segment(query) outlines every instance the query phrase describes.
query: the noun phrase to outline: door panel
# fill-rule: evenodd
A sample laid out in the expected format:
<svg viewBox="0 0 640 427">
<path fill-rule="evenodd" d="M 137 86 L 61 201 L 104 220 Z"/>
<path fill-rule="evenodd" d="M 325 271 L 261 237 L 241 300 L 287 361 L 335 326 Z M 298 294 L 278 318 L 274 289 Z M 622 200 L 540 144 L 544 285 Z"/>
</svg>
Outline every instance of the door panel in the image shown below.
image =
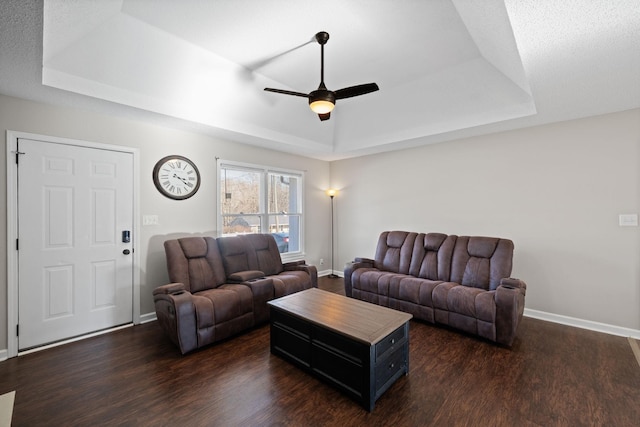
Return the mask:
<svg viewBox="0 0 640 427">
<path fill-rule="evenodd" d="M 20 139 L 17 144 L 21 153 L 18 168 L 18 248 L 19 346 L 21 350 L 132 322 L 133 310 L 133 257 L 122 252 L 126 249 L 132 250 L 132 243 L 122 243 L 122 230 L 133 230 L 133 155 L 129 153 L 24 139 Z"/>
</svg>

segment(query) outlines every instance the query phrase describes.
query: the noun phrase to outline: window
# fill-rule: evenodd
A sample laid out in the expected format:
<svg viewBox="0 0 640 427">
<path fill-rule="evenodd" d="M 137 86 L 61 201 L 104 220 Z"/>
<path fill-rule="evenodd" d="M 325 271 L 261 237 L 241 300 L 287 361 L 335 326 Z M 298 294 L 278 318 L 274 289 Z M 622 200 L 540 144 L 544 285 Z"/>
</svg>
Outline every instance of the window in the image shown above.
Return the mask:
<svg viewBox="0 0 640 427">
<path fill-rule="evenodd" d="M 302 200 L 303 172 L 282 170 L 266 167 L 228 162 L 218 160 L 219 180 L 219 228 L 223 236 L 252 233 L 270 233 L 274 236 L 280 253 L 293 255 L 302 252 Z"/>
</svg>

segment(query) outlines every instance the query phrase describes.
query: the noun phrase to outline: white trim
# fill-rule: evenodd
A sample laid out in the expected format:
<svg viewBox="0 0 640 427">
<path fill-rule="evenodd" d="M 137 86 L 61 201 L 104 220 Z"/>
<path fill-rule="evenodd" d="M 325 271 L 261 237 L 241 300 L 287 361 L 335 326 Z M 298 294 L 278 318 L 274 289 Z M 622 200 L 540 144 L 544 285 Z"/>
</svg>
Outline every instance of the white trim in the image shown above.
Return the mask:
<svg viewBox="0 0 640 427">
<path fill-rule="evenodd" d="M 18 353 L 18 356 L 22 356 L 33 353 L 52 348 L 71 343 L 98 336 L 135 326 L 131 323 L 129 324 L 123 325 L 87 334 L 57 342 L 42 346 L 26 350 Z"/>
<path fill-rule="evenodd" d="M 7 237 L 7 357 L 13 357 L 18 355 L 18 339 L 16 335 L 16 326 L 18 322 L 18 258 L 15 243 L 18 236 L 17 222 L 18 218 L 17 207 L 17 166 L 15 161 L 18 139 L 29 139 L 53 143 L 129 153 L 133 154 L 133 224 L 132 237 L 134 250 L 133 255 L 133 311 L 132 316 L 133 324 L 140 324 L 140 262 L 141 244 L 138 235 L 140 228 L 139 190 L 140 176 L 140 156 L 137 148 L 114 145 L 29 133 L 6 130 L 6 153 Z"/>
<path fill-rule="evenodd" d="M 149 322 L 155 321 L 157 320 L 157 316 L 155 312 L 150 312 L 152 313 L 147 313 L 140 316 L 140 324 L 148 323 Z"/>
<path fill-rule="evenodd" d="M 19 137 L 17 133 L 10 131 L 6 131 L 6 209 L 7 221 L 6 225 L 7 231 L 6 251 L 7 273 L 7 357 L 13 357 L 17 355 L 17 351 L 18 343 L 16 333 L 16 326 L 18 323 L 18 298 L 17 291 L 18 259 L 15 247 L 18 233 L 17 230 L 17 168 L 15 162 L 15 157 L 17 149 L 17 141 Z"/>
<path fill-rule="evenodd" d="M 4 350 L 0 350 L 0 362 L 2 362 L 8 359 L 7 355 L 7 351 L 6 349 Z"/>
<path fill-rule="evenodd" d="M 333 271 L 333 273 L 331 269 L 324 269 L 326 270 L 318 271 L 318 277 L 322 277 L 327 276 L 333 274 L 342 278 L 344 278 L 344 272 L 342 271 Z"/>
<path fill-rule="evenodd" d="M 618 336 L 629 337 L 640 339 L 640 330 L 628 328 L 592 321 L 561 315 L 535 310 L 524 308 L 524 316 L 570 326 L 609 334 Z"/>
</svg>

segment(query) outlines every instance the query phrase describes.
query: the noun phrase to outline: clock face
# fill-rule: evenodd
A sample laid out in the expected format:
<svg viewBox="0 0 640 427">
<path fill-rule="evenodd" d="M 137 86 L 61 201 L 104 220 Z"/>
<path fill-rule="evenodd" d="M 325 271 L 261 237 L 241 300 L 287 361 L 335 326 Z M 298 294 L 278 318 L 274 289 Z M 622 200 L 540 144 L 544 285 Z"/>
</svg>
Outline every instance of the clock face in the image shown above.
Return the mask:
<svg viewBox="0 0 640 427">
<path fill-rule="evenodd" d="M 156 163 L 153 172 L 153 178 L 156 188 L 164 195 L 172 199 L 179 200 L 187 199 L 196 193 L 200 184 L 200 174 L 195 164 L 188 159 L 184 157 L 176 155 L 172 155 L 163 158 Z"/>
</svg>

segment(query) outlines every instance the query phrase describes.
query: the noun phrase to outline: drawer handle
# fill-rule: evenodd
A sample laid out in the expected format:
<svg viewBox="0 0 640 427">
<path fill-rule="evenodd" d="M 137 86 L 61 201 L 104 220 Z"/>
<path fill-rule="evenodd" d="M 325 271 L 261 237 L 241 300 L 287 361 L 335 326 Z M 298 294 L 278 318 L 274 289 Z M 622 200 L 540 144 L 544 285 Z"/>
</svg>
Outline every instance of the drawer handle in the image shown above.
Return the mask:
<svg viewBox="0 0 640 427">
<path fill-rule="evenodd" d="M 393 337 L 390 341 L 391 344 L 395 344 L 395 340 Z"/>
<path fill-rule="evenodd" d="M 392 363 L 389 365 L 389 369 L 392 369 L 396 366 L 394 365 L 396 364 Z"/>
</svg>

